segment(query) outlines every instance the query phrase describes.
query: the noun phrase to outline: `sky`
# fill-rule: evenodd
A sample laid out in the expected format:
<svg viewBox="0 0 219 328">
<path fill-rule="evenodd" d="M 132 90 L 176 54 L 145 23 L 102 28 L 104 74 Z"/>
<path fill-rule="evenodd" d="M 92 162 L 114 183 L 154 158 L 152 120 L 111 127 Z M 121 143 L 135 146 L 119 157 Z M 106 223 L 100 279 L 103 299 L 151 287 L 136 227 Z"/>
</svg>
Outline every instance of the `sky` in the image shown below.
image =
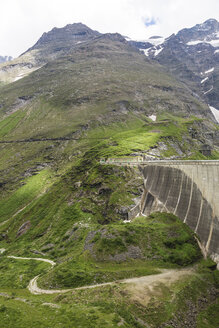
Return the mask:
<svg viewBox="0 0 219 328">
<path fill-rule="evenodd" d="M 117 32 L 125 36 L 138 40 L 143 40 L 154 35 L 160 35 L 166 37 L 186 27 L 191 27 L 198 23 L 201 23 L 210 18 L 214 18 L 219 20 L 219 0 L 1 0 L 0 23 L 0 55 L 9 55 L 16 57 L 25 51 L 35 43 L 45 31 L 46 33 L 54 27 L 62 27 L 68 24 L 81 22 L 93 29 L 103 33 L 113 33 Z"/>
</svg>

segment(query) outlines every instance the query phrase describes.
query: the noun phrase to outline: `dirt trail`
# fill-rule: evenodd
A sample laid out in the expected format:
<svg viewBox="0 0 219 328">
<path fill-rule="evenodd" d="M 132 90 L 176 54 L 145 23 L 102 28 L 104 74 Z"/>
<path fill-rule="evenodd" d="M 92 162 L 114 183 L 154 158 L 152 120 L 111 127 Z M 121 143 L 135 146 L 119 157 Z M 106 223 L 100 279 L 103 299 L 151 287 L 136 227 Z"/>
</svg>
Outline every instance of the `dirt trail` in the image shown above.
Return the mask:
<svg viewBox="0 0 219 328">
<path fill-rule="evenodd" d="M 153 286 L 160 283 L 171 283 L 177 280 L 183 276 L 188 275 L 194 273 L 193 268 L 188 268 L 184 269 L 162 269 L 160 274 L 157 274 L 140 277 L 130 278 L 116 281 L 97 284 L 74 288 L 67 289 L 53 290 L 49 290 L 38 288 L 37 281 L 40 275 L 33 278 L 29 283 L 28 288 L 31 293 L 36 295 L 45 294 L 68 293 L 66 292 L 77 290 L 90 289 L 109 285 L 122 284 L 128 284 L 133 285 L 135 290 L 141 290 L 142 286 L 149 288 L 149 290 L 153 289 Z M 12 256 L 6 256 L 9 258 L 20 260 L 31 260 L 42 261 L 50 264 L 52 268 L 57 264 L 53 261 L 48 259 L 40 258 L 32 258 Z"/>
<path fill-rule="evenodd" d="M 53 290 L 47 290 L 39 288 L 37 284 L 37 279 L 39 278 L 39 274 L 38 276 L 34 277 L 30 282 L 28 286 L 29 291 L 33 294 L 35 295 L 46 294 L 52 294 L 61 293 L 65 293 L 72 290 L 73 289 Z"/>
<path fill-rule="evenodd" d="M 79 290 L 90 289 L 107 286 L 107 285 L 124 284 L 131 284 L 135 285 L 134 289 L 147 285 L 147 287 L 151 290 L 153 285 L 155 284 L 164 283 L 171 283 L 177 280 L 183 276 L 188 275 L 193 273 L 193 271 L 190 267 L 189 269 L 173 270 L 162 270 L 162 273 L 153 275 L 125 279 L 112 282 L 101 283 L 99 284 L 91 285 L 80 287 L 68 289 L 56 290 L 47 290 L 39 288 L 37 284 L 37 280 L 40 276 L 37 276 L 31 280 L 28 286 L 29 291 L 33 294 L 37 295 L 42 294 L 48 294 L 65 293 L 70 291 Z"/>
<path fill-rule="evenodd" d="M 6 220 L 0 223 L 0 227 L 7 223 L 9 220 L 10 219 Z"/>
<path fill-rule="evenodd" d="M 46 187 L 39 195 L 30 202 L 24 206 L 24 207 L 20 209 L 15 213 L 12 216 L 12 217 L 0 223 L 0 227 L 4 225 L 8 222 L 10 221 L 10 219 L 15 217 L 20 213 L 26 209 L 29 205 L 39 198 L 44 194 L 46 193 L 47 189 Z"/>
<path fill-rule="evenodd" d="M 57 264 L 53 261 L 48 259 L 40 258 L 32 258 L 22 257 L 10 256 L 6 256 L 9 258 L 21 260 L 33 260 L 45 262 L 50 264 L 52 267 L 56 265 Z"/>
</svg>

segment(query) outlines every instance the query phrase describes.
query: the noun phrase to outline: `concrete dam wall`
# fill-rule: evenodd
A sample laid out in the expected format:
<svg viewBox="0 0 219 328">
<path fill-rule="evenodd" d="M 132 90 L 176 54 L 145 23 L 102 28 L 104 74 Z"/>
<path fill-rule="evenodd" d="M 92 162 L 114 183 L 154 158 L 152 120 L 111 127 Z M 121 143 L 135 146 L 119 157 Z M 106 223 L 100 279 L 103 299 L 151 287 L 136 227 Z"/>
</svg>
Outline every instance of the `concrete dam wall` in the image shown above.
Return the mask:
<svg viewBox="0 0 219 328">
<path fill-rule="evenodd" d="M 174 213 L 194 231 L 199 236 L 203 253 L 212 257 L 215 261 L 219 263 L 219 161 L 157 161 L 141 165 L 141 169 L 144 177 L 144 191 L 141 199 L 141 203 L 134 209 L 135 213 L 140 212 L 141 214 L 148 215 L 152 212 L 157 211 L 164 211 Z"/>
</svg>

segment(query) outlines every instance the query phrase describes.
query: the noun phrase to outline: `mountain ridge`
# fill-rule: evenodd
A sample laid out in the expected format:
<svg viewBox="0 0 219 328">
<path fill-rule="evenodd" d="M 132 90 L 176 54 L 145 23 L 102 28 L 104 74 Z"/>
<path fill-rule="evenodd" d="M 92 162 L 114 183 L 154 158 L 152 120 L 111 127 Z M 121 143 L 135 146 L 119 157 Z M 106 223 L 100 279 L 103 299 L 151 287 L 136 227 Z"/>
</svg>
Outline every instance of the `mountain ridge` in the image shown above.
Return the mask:
<svg viewBox="0 0 219 328">
<path fill-rule="evenodd" d="M 172 74 L 178 79 L 185 83 L 205 102 L 216 109 L 219 108 L 219 44 L 219 22 L 214 19 L 210 19 L 201 24 L 198 24 L 191 28 L 185 28 L 165 39 L 163 43 L 154 46 L 148 47 L 144 50 L 145 55 L 152 59 L 157 61 L 167 69 Z"/>
<path fill-rule="evenodd" d="M 147 57 L 157 61 L 178 79 L 187 84 L 192 91 L 199 96 L 202 100 L 215 109 L 219 108 L 218 89 L 218 65 L 219 47 L 213 47 L 211 43 L 218 39 L 219 23 L 214 19 L 209 19 L 202 24 L 198 24 L 191 28 L 185 28 L 165 39 L 157 36 L 149 38 L 147 42 L 134 41 L 127 38 L 126 39 L 132 46 L 144 51 Z M 75 23 L 73 24 L 68 24 L 62 28 L 54 28 L 50 31 L 43 34 L 35 44 L 9 65 L 7 63 L 0 67 L 0 79 L 5 83 L 19 80 L 33 71 L 41 67 L 51 60 L 70 53 L 82 43 L 87 42 L 103 35 L 81 23 Z M 202 42 L 193 44 L 198 32 Z M 122 35 L 120 40 L 122 41 Z"/>
<path fill-rule="evenodd" d="M 71 47 L 77 44 L 87 40 L 92 39 L 102 34 L 98 32 L 91 29 L 87 26 L 85 24 L 79 23 L 74 23 L 72 24 L 68 24 L 62 28 L 60 28 L 54 27 L 53 29 L 48 32 L 43 33 L 43 34 L 35 44 L 25 52 L 24 53 L 35 49 L 39 49 L 49 45 L 51 43 L 56 43 L 54 44 L 56 45 L 52 44 L 53 47 L 58 47 L 60 44 L 60 48 Z M 58 48 L 58 50 L 62 50 L 60 49 Z"/>
<path fill-rule="evenodd" d="M 118 33 L 97 34 L 78 24 L 74 34 L 71 26 L 52 31 L 44 35 L 33 48 L 12 62 L 0 65 L 0 78 L 5 79 L 5 84 L 0 85 L 0 278 L 0 315 L 1 327 L 6 328 L 12 323 L 13 328 L 34 327 L 80 327 L 86 328 L 107 327 L 142 328 L 149 325 L 154 328 L 168 327 L 181 328 L 190 327 L 204 328 L 195 324 L 203 316 L 208 325 L 218 312 L 217 296 L 218 278 L 215 263 L 209 259 L 204 260 L 192 230 L 172 213 L 153 213 L 149 216 L 136 217 L 130 221 L 142 199 L 152 201 L 154 196 L 145 191 L 146 185 L 140 170 L 128 166 L 104 165 L 106 159 L 133 160 L 148 159 L 185 160 L 203 160 L 219 159 L 219 140 L 218 127 L 207 104 L 194 90 L 190 84 L 171 73 L 169 68 L 146 56 L 134 45 Z M 155 168 L 153 183 L 158 185 L 158 193 L 177 200 L 176 209 L 181 202 L 175 190 L 188 200 L 189 208 L 183 208 L 190 216 L 190 204 L 197 204 L 198 187 L 188 176 L 178 181 L 175 169 L 167 168 L 165 179 Z M 149 279 L 162 270 L 179 269 L 189 265 L 192 274 L 173 283 L 165 281 L 149 290 L 147 285 L 115 285 L 111 283 L 122 279 L 149 275 Z M 25 289 L 30 281 L 37 280 L 39 288 L 49 291 L 82 286 L 97 285 L 96 289 L 76 290 L 65 294 L 33 296 Z M 46 264 L 26 259 L 43 258 L 54 265 L 48 270 Z M 203 211 L 196 209 L 200 219 Z M 169 192 L 165 185 L 166 179 L 169 183 Z M 102 287 L 98 288 L 98 283 L 105 283 Z M 200 207 L 205 208 L 205 199 Z M 203 210 L 204 219 L 208 212 Z M 181 192 L 183 187 L 188 193 Z"/>
</svg>

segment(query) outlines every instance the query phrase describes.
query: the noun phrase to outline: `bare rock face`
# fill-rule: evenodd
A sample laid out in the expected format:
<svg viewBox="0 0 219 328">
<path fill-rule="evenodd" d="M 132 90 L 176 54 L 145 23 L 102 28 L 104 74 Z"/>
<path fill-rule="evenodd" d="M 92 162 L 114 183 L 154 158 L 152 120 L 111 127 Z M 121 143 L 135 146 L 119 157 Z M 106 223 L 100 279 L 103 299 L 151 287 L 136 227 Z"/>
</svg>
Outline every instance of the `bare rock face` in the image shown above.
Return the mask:
<svg viewBox="0 0 219 328">
<path fill-rule="evenodd" d="M 187 28 L 183 29 L 176 34 L 174 34 L 164 40 L 163 43 L 146 48 L 137 43 L 133 44 L 140 49 L 147 49 L 144 52 L 148 57 L 157 61 L 168 69 L 171 73 L 184 82 L 193 90 L 195 97 L 200 98 L 218 110 L 219 110 L 219 86 L 218 82 L 219 68 L 219 22 L 214 19 L 210 19 L 201 24 L 198 24 L 191 28 Z"/>
<path fill-rule="evenodd" d="M 175 35 L 173 35 L 167 39 L 162 46 L 162 49 L 156 58 L 161 64 L 165 65 L 179 78 L 189 83 L 197 94 L 209 104 L 219 109 L 219 87 L 218 83 L 219 65 L 219 24 L 215 19 L 211 19 L 201 24 L 199 24 L 189 29 L 184 29 L 180 31 Z"/>
<path fill-rule="evenodd" d="M 66 48 L 66 49 L 75 45 L 94 38 L 100 35 L 100 33 L 96 31 L 94 31 L 85 25 L 81 23 L 77 23 L 73 24 L 69 24 L 62 28 L 54 28 L 50 31 L 46 33 L 44 33 L 34 46 L 28 50 L 28 51 L 36 49 L 40 49 L 44 48 L 51 47 L 57 51 L 58 52 Z"/>
<path fill-rule="evenodd" d="M 28 231 L 31 225 L 30 221 L 26 221 L 28 222 L 23 223 L 18 230 L 16 237 L 20 237 L 21 236 Z"/>
<path fill-rule="evenodd" d="M 0 68 L 0 81 L 7 82 L 14 82 L 28 75 L 50 61 L 58 57 L 71 53 L 74 48 L 82 43 L 93 39 L 101 34 L 98 32 L 91 29 L 85 25 L 81 23 L 74 24 L 69 24 L 62 28 L 54 28 L 50 31 L 42 35 L 35 45 L 26 51 L 14 60 L 8 63 L 8 61 L 13 59 L 10 57 L 0 57 L 0 64 L 4 62 Z"/>
</svg>

